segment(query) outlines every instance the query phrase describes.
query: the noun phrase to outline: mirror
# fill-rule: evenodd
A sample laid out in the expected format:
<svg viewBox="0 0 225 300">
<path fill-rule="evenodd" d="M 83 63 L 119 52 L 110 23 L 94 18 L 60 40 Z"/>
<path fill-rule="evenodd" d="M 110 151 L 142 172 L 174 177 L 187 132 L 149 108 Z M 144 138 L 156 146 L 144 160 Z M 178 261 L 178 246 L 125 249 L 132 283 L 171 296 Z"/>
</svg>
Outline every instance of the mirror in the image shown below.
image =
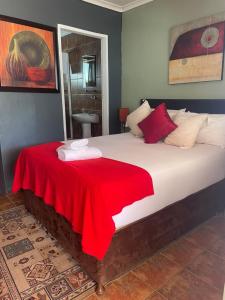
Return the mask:
<svg viewBox="0 0 225 300">
<path fill-rule="evenodd" d="M 84 55 L 86 56 L 82 56 L 82 62 L 83 80 L 83 88 L 96 87 L 96 56 L 94 55 Z"/>
</svg>

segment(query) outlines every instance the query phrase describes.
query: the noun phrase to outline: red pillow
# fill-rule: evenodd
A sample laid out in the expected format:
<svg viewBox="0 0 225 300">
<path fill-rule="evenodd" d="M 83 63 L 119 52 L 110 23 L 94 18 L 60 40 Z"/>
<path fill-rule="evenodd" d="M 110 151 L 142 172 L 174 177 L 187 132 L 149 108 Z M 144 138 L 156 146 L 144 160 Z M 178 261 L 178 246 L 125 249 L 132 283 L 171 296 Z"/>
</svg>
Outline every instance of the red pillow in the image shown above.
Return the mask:
<svg viewBox="0 0 225 300">
<path fill-rule="evenodd" d="M 138 124 L 138 125 L 143 132 L 145 141 L 145 143 L 156 143 L 167 136 L 170 133 L 177 128 L 177 126 L 171 119 L 167 111 L 165 103 L 163 103 L 156 107 L 154 111 Z"/>
</svg>

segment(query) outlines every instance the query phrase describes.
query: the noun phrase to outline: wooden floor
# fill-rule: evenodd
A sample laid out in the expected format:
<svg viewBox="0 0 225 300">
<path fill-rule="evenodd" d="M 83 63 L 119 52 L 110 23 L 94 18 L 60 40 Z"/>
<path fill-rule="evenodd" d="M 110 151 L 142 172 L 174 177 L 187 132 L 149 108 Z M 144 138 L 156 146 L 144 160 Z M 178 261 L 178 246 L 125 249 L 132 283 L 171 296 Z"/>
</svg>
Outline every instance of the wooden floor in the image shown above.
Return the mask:
<svg viewBox="0 0 225 300">
<path fill-rule="evenodd" d="M 208 221 L 159 252 L 150 259 L 129 273 L 109 284 L 104 295 L 99 298 L 94 294 L 87 298 L 89 300 L 95 300 L 99 299 L 104 300 L 191 300 L 222 300 L 225 280 L 225 219 L 223 215 L 212 218 Z M 23 203 L 23 198 L 21 194 L 13 195 L 10 194 L 5 197 L 0 197 L 0 210 L 4 210 Z"/>
</svg>

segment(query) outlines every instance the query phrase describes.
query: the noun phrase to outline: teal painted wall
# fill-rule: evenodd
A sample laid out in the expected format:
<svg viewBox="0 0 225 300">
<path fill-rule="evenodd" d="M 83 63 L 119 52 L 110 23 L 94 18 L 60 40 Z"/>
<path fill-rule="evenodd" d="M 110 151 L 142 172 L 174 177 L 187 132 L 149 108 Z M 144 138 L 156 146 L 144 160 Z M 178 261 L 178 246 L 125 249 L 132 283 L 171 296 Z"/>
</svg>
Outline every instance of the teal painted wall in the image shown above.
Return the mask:
<svg viewBox="0 0 225 300">
<path fill-rule="evenodd" d="M 134 9 L 123 14 L 122 49 L 122 104 L 133 109 L 138 106 L 138 99 L 144 97 L 149 97 L 161 99 L 183 98 L 190 99 L 204 98 L 205 99 L 215 98 L 220 99 L 225 99 L 225 75 L 223 81 L 175 85 L 171 87 L 168 83 L 168 68 L 169 46 L 169 32 L 171 27 L 213 14 L 225 11 L 225 0 L 156 0 L 147 4 Z"/>
<path fill-rule="evenodd" d="M 117 113 L 121 103 L 121 26 L 122 20 L 121 13 L 115 12 L 78 0 L 0 0 L 0 14 L 57 27 L 57 24 L 62 24 L 83 29 L 105 34 L 109 35 L 109 108 L 110 132 L 115 133 L 119 131 L 120 126 Z M 0 93 L 0 193 L 5 190 L 4 185 L 10 191 L 13 176 L 13 172 L 17 156 L 21 149 L 27 146 L 63 139 L 62 103 L 60 94 L 1 92 Z"/>
</svg>

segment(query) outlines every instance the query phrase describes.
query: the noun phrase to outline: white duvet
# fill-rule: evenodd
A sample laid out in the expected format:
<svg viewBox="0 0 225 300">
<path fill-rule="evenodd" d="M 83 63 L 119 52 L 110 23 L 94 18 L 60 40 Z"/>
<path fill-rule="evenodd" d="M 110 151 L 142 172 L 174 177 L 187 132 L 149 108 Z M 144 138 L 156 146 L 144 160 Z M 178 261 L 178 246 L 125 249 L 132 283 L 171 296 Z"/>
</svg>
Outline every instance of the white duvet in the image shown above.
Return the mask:
<svg viewBox="0 0 225 300">
<path fill-rule="evenodd" d="M 131 133 L 128 133 L 114 135 L 97 137 L 89 139 L 89 146 L 93 146 L 98 148 L 103 152 L 103 157 L 110 158 L 136 165 L 145 169 L 151 174 L 153 180 L 155 195 L 148 197 L 136 202 L 131 205 L 124 208 L 121 212 L 113 217 L 117 230 L 133 222 L 156 212 L 163 208 L 192 194 L 225 178 L 225 150 L 219 147 L 215 146 L 200 144 L 195 145 L 192 149 L 186 150 L 161 143 L 153 144 L 145 144 L 143 139 L 134 137 Z"/>
</svg>

